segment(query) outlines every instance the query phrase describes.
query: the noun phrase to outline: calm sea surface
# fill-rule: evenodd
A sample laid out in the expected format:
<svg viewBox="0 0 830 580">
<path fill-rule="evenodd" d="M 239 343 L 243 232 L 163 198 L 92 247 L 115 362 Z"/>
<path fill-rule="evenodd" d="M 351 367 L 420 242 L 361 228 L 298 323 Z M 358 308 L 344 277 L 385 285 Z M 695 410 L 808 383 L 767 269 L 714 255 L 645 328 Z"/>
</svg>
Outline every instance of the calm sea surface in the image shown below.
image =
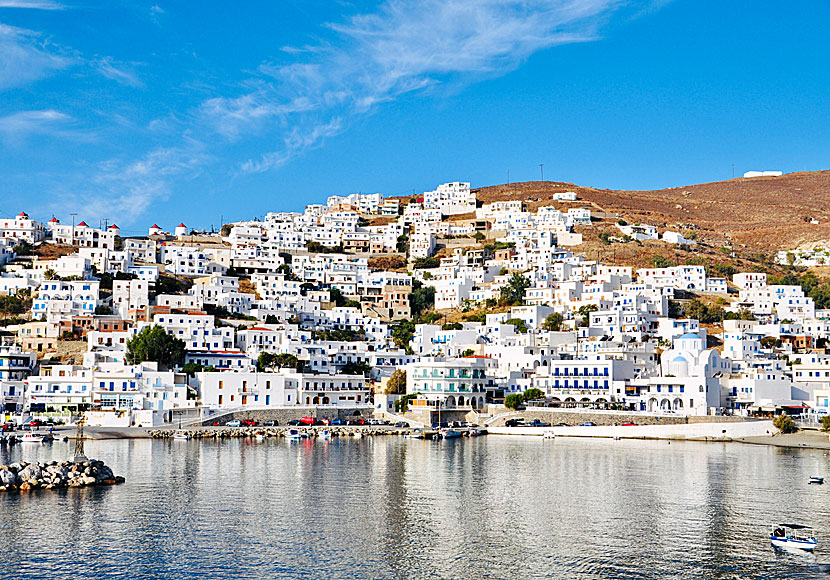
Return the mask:
<svg viewBox="0 0 830 580">
<path fill-rule="evenodd" d="M 103 460 L 128 481 L 119 487 L 0 495 L 0 578 L 249 578 L 457 578 L 461 579 L 518 578 L 830 578 L 830 486 L 808 486 L 809 475 L 830 475 L 830 457 L 819 451 L 787 451 L 750 445 L 493 437 L 435 442 L 388 437 L 305 442 L 232 440 L 219 442 L 131 440 L 89 442 L 86 455 Z M 790 521 L 814 524 L 824 547 L 813 556 L 775 553 L 766 538 L 772 523 Z M 42 446 L 20 445 L 0 452 L 0 463 L 68 458 L 72 444 L 60 442 Z"/>
</svg>

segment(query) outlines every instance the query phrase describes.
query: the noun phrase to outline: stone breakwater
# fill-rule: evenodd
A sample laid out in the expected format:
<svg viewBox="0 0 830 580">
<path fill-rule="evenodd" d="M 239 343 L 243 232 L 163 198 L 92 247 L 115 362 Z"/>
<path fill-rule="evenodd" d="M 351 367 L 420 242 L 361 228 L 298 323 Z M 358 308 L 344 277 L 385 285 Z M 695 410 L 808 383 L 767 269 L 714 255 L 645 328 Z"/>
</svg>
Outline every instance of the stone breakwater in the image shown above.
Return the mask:
<svg viewBox="0 0 830 580">
<path fill-rule="evenodd" d="M 35 489 L 47 489 L 70 488 L 121 484 L 126 480 L 122 477 L 114 475 L 111 469 L 101 461 L 95 460 L 89 460 L 77 463 L 69 461 L 60 462 L 54 461 L 47 463 L 31 463 L 21 462 L 8 465 L 0 465 L 0 492 L 7 491 L 29 491 Z"/>
<path fill-rule="evenodd" d="M 165 429 L 148 430 L 149 435 L 154 438 L 167 439 L 172 437 L 176 433 L 183 433 L 195 439 L 248 438 L 257 436 L 266 437 L 283 437 L 292 429 L 313 439 L 322 431 L 328 431 L 332 437 L 345 437 L 358 435 L 367 436 L 406 435 L 410 430 L 387 427 L 349 427 L 327 426 L 318 428 L 308 427 L 252 427 L 229 428 L 225 427 L 215 428 L 181 429 L 177 430 Z"/>
</svg>

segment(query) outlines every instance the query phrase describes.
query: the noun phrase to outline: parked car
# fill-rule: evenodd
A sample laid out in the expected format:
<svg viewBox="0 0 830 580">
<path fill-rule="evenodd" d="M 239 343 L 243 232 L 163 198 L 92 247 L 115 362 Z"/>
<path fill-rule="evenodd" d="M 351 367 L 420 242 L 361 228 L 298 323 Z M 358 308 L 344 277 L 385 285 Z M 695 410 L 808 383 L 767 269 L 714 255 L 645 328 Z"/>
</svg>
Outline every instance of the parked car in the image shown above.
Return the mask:
<svg viewBox="0 0 830 580">
<path fill-rule="evenodd" d="M 278 426 L 279 424 L 280 423 L 276 420 L 272 419 L 268 420 L 267 420 L 262 424 L 265 426 Z"/>
<path fill-rule="evenodd" d="M 522 418 L 513 418 L 505 421 L 505 426 L 507 427 L 511 427 L 524 426 L 524 419 Z"/>
<path fill-rule="evenodd" d="M 364 419 L 360 418 L 351 418 L 347 419 L 345 424 L 348 425 L 363 425 L 366 423 Z"/>
<path fill-rule="evenodd" d="M 43 426 L 43 422 L 37 419 L 31 419 L 27 424 L 28 426 L 33 427 L 38 427 Z"/>
<path fill-rule="evenodd" d="M 565 427 L 570 426 L 569 424 L 564 422 L 559 422 L 561 423 L 558 423 L 554 426 L 561 427 Z"/>
<path fill-rule="evenodd" d="M 400 421 L 394 424 L 395 427 L 404 428 L 408 427 L 410 425 L 406 422 L 404 421 Z"/>
<path fill-rule="evenodd" d="M 247 419 L 241 421 L 241 425 L 244 426 L 249 426 L 251 427 L 259 425 L 257 424 L 259 423 L 255 420 Z"/>
<path fill-rule="evenodd" d="M 313 425 L 317 422 L 315 418 L 308 416 L 299 419 L 300 422 L 305 425 L 309 425 L 309 426 Z"/>
<path fill-rule="evenodd" d="M 334 418 L 336 419 L 331 419 L 330 422 L 331 425 L 343 425 L 343 423 L 342 419 L 338 418 Z"/>
<path fill-rule="evenodd" d="M 527 425 L 527 426 L 534 427 L 548 427 L 551 425 L 550 424 L 537 419 L 532 419 Z"/>
<path fill-rule="evenodd" d="M 638 423 L 630 422 L 623 422 L 622 421 L 621 426 L 636 426 L 637 424 Z"/>
<path fill-rule="evenodd" d="M 232 427 L 240 427 L 241 425 L 241 421 L 237 419 L 235 419 L 229 421 L 225 423 L 225 426 Z"/>
<path fill-rule="evenodd" d="M 292 419 L 294 420 L 289 420 L 286 425 L 293 426 L 299 426 L 306 425 L 306 423 L 302 422 L 303 421 L 296 419 Z"/>
<path fill-rule="evenodd" d="M 592 422 L 588 421 L 590 422 L 585 422 L 580 424 L 580 426 L 595 426 L 597 425 L 593 422 Z"/>
</svg>

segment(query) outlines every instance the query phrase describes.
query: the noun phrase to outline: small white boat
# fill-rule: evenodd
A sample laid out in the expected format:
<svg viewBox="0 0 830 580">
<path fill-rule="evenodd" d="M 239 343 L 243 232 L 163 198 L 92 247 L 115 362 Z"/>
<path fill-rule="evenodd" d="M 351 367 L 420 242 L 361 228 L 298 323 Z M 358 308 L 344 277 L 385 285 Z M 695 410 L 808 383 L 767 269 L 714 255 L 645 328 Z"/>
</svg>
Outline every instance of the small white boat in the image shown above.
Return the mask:
<svg viewBox="0 0 830 580">
<path fill-rule="evenodd" d="M 817 484 L 821 485 L 825 482 L 823 477 L 815 476 L 811 476 L 809 480 L 808 484 Z"/>
<path fill-rule="evenodd" d="M 22 436 L 23 437 L 19 440 L 24 443 L 43 443 L 45 440 L 45 436 L 34 433 L 27 433 Z"/>
<path fill-rule="evenodd" d="M 256 440 L 261 441 L 265 440 L 266 439 L 266 435 L 261 433 L 258 433 L 254 436 Z"/>
<path fill-rule="evenodd" d="M 463 434 L 462 432 L 454 429 L 446 428 L 441 433 L 443 438 L 448 439 L 457 438 L 462 436 Z"/>
<path fill-rule="evenodd" d="M 190 434 L 185 432 L 177 431 L 171 435 L 171 439 L 176 440 L 187 440 L 191 439 L 191 435 Z"/>
<path fill-rule="evenodd" d="M 543 432 L 543 438 L 546 439 L 555 439 L 556 436 L 553 430 L 547 430 Z"/>
<path fill-rule="evenodd" d="M 811 528 L 807 526 L 796 524 L 779 524 L 773 531 L 770 537 L 771 542 L 774 547 L 784 549 L 794 549 L 812 552 L 818 543 Z"/>
<path fill-rule="evenodd" d="M 291 429 L 285 434 L 285 438 L 291 440 L 299 440 L 307 438 L 307 434 L 303 433 L 296 429 Z"/>
<path fill-rule="evenodd" d="M 328 430 L 323 430 L 319 432 L 318 431 L 317 437 L 318 439 L 323 440 L 331 440 L 332 436 L 332 433 Z"/>
<path fill-rule="evenodd" d="M 365 435 L 364 434 L 362 430 L 353 430 L 350 435 L 353 437 L 360 438 L 361 438 Z"/>
</svg>

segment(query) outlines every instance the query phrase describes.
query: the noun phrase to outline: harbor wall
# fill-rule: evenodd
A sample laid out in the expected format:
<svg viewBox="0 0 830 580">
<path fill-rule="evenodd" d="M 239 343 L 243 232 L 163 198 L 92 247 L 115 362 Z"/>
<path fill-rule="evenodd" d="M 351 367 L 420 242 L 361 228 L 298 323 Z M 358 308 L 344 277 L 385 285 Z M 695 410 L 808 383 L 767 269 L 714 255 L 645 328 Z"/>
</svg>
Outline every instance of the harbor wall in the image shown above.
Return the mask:
<svg viewBox="0 0 830 580">
<path fill-rule="evenodd" d="M 551 431 L 558 437 L 616 438 L 625 439 L 656 439 L 710 441 L 726 441 L 747 437 L 770 436 L 778 432 L 773 426 L 771 421 L 758 421 L 733 422 L 725 423 L 710 423 L 622 426 L 598 426 L 549 427 L 545 428 L 535 427 L 489 427 L 488 432 L 495 435 L 511 435 L 542 436 L 547 431 Z"/>
<path fill-rule="evenodd" d="M 592 422 L 599 426 L 611 426 L 626 422 L 632 422 L 638 425 L 679 425 L 703 423 L 743 423 L 745 418 L 738 416 L 690 416 L 669 414 L 573 409 L 534 407 L 529 407 L 524 410 L 497 418 L 488 424 L 492 426 L 503 426 L 505 420 L 520 417 L 528 421 L 535 419 L 550 423 L 554 425 L 561 422 L 574 426 L 587 422 Z"/>
</svg>

